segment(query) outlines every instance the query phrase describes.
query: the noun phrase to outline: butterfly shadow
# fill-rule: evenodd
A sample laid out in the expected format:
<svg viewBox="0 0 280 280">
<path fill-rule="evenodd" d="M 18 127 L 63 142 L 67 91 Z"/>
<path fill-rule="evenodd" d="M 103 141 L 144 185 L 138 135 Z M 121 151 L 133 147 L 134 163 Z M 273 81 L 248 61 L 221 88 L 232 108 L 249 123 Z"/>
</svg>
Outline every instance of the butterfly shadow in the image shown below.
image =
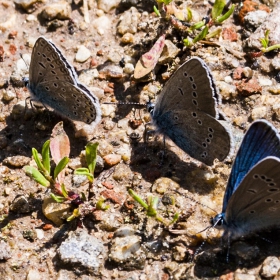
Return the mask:
<svg viewBox="0 0 280 280">
<path fill-rule="evenodd" d="M 146 142 L 136 142 L 132 143 L 132 153 L 130 165 L 132 171 L 141 173 L 141 174 L 146 182 L 153 183 L 157 178 L 166 177 L 171 179 L 178 183 L 180 187 L 188 190 L 191 192 L 202 194 L 207 194 L 214 190 L 215 184 L 206 182 L 203 173 L 209 171 L 209 167 L 193 159 L 177 147 L 171 140 L 167 139 L 165 147 L 161 136 L 158 137 L 162 139 L 156 139 Z"/>
<path fill-rule="evenodd" d="M 210 244 L 205 244 L 205 248 L 202 248 L 203 252 L 199 254 L 195 257 L 195 261 L 194 272 L 195 276 L 199 278 L 220 276 L 237 270 L 238 269 L 251 269 L 256 268 L 263 263 L 264 259 L 270 256 L 280 257 L 280 246 L 279 241 L 280 227 L 272 230 L 255 235 L 248 236 L 245 238 L 232 241 L 229 248 L 228 248 L 227 244 L 220 239 L 212 239 Z"/>
<path fill-rule="evenodd" d="M 75 138 L 75 133 L 74 124 L 70 121 L 61 117 L 55 113 L 47 110 L 39 111 L 32 109 L 27 109 L 27 114 L 22 113 L 18 115 L 14 114 L 9 115 L 6 119 L 7 126 L 0 132 L 1 135 L 6 138 L 8 142 L 6 148 L 0 149 L 0 161 L 9 156 L 21 155 L 31 157 L 32 152 L 32 148 L 36 148 L 40 152 L 45 141 L 50 139 L 54 127 L 58 122 L 63 121 L 63 126 L 70 140 L 70 149 L 71 153 L 70 157 L 74 157 L 79 155 L 81 150 L 83 150 L 87 142 L 86 139 L 80 138 Z M 28 115 L 27 119 L 24 118 Z"/>
</svg>

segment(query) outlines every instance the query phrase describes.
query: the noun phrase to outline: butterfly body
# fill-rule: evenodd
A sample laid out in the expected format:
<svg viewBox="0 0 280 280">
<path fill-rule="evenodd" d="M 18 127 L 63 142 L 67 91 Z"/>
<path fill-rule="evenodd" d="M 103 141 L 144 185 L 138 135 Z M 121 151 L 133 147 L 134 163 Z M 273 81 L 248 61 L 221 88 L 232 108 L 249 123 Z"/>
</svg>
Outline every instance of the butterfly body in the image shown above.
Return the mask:
<svg viewBox="0 0 280 280">
<path fill-rule="evenodd" d="M 67 61 L 60 51 L 52 42 L 43 37 L 39 37 L 34 46 L 32 53 L 29 71 L 29 79 L 28 86 L 30 93 L 32 99 L 40 102 L 46 106 L 52 108 L 58 113 L 70 119 L 84 122 L 91 125 L 97 124 L 101 118 L 101 111 L 98 98 L 91 93 L 85 86 L 78 82 L 78 79 L 74 69 Z"/>
<path fill-rule="evenodd" d="M 194 158 L 208 165 L 213 164 L 214 159 L 225 160 L 231 149 L 231 138 L 230 134 L 224 126 L 218 121 L 219 113 L 216 107 L 219 101 L 219 96 L 210 71 L 204 61 L 199 58 L 195 57 L 184 63 L 173 75 L 166 84 L 163 89 L 154 106 L 150 111 L 152 115 L 153 124 L 158 128 L 159 132 L 167 136 L 180 148 Z"/>
<path fill-rule="evenodd" d="M 224 197 L 222 213 L 218 215 L 214 218 L 213 223 L 221 222 L 225 231 L 224 236 L 233 239 L 276 226 L 280 226 L 280 136 L 274 127 L 266 121 L 262 120 L 253 123 L 245 135 L 234 162 Z"/>
</svg>

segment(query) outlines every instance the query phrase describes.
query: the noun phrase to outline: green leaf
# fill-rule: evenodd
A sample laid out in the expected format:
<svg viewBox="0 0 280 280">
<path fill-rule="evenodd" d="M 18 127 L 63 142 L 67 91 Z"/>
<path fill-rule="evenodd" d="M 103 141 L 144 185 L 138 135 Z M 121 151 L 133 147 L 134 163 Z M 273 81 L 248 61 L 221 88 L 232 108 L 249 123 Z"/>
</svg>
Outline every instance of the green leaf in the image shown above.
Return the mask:
<svg viewBox="0 0 280 280">
<path fill-rule="evenodd" d="M 47 140 L 44 144 L 42 148 L 42 162 L 45 169 L 47 170 L 48 174 L 50 174 L 50 148 L 49 150 L 50 144 L 50 140 Z"/>
<path fill-rule="evenodd" d="M 131 197 L 136 201 L 144 208 L 147 210 L 148 210 L 148 204 L 145 203 L 140 196 L 135 193 L 132 189 L 129 189 L 128 192 Z"/>
<path fill-rule="evenodd" d="M 94 177 L 93 174 L 91 174 L 87 168 L 79 168 L 75 170 L 74 174 L 79 175 L 83 175 L 87 176 L 88 180 L 91 182 L 93 182 Z"/>
<path fill-rule="evenodd" d="M 208 26 L 205 26 L 203 30 L 193 39 L 193 43 L 195 43 L 199 41 L 204 39 L 206 36 L 208 32 Z"/>
<path fill-rule="evenodd" d="M 97 148 L 99 144 L 100 143 L 93 143 L 89 142 L 86 146 L 86 160 L 90 173 L 94 174 L 95 167 L 96 163 L 97 152 Z"/>
<path fill-rule="evenodd" d="M 34 148 L 32 148 L 32 154 L 35 161 L 39 170 L 43 172 L 47 171 L 46 170 L 43 165 L 39 156 L 39 155 L 38 151 Z"/>
<path fill-rule="evenodd" d="M 183 38 L 183 42 L 186 47 L 190 47 L 194 44 L 193 43 L 189 38 L 185 38 L 184 40 Z"/>
<path fill-rule="evenodd" d="M 226 4 L 226 0 L 216 0 L 212 9 L 212 19 L 215 20 L 220 16 Z"/>
<path fill-rule="evenodd" d="M 61 191 L 64 197 L 67 198 L 68 197 L 68 193 L 64 184 L 62 182 L 61 187 Z"/>
<path fill-rule="evenodd" d="M 153 9 L 156 15 L 159 17 L 161 16 L 159 11 L 156 6 L 153 6 Z"/>
<path fill-rule="evenodd" d="M 190 27 L 191 30 L 195 30 L 199 29 L 204 26 L 205 26 L 205 21 L 201 21 L 196 23 Z"/>
<path fill-rule="evenodd" d="M 230 9 L 223 15 L 216 19 L 215 22 L 220 23 L 221 23 L 230 17 L 234 11 L 235 7 L 235 5 L 232 5 Z"/>
<path fill-rule="evenodd" d="M 98 210 L 102 210 L 104 211 L 109 209 L 110 207 L 109 205 L 105 205 L 104 203 L 105 199 L 102 197 L 100 197 L 96 204 L 96 209 Z"/>
<path fill-rule="evenodd" d="M 80 216 L 80 213 L 78 208 L 76 209 L 74 209 L 72 215 L 71 216 L 67 218 L 67 222 L 69 222 L 76 218 Z"/>
<path fill-rule="evenodd" d="M 187 7 L 187 20 L 188 22 L 191 21 L 193 16 L 192 13 L 191 9 Z"/>
<path fill-rule="evenodd" d="M 31 177 L 37 182 L 43 186 L 48 187 L 50 186 L 50 182 L 41 174 L 39 170 L 31 166 L 26 166 L 23 168 L 27 175 Z"/>
<path fill-rule="evenodd" d="M 57 166 L 55 167 L 54 174 L 54 179 L 56 179 L 59 173 L 65 168 L 69 161 L 69 158 L 67 157 L 63 157 L 65 158 L 61 159 Z"/>
<path fill-rule="evenodd" d="M 87 168 L 83 168 L 82 166 L 81 168 L 77 168 L 74 172 L 74 174 L 81 175 L 86 175 L 83 173 L 89 173 L 89 169 Z"/>
<path fill-rule="evenodd" d="M 158 205 L 159 199 L 158 197 L 154 197 L 150 196 L 149 198 L 148 196 L 148 204 L 147 215 L 151 217 L 155 217 L 157 214 L 157 210 L 156 210 Z"/>
<path fill-rule="evenodd" d="M 57 196 L 52 193 L 50 193 L 51 198 L 55 201 L 59 203 L 61 203 L 65 201 L 65 198 L 60 196 Z"/>
</svg>

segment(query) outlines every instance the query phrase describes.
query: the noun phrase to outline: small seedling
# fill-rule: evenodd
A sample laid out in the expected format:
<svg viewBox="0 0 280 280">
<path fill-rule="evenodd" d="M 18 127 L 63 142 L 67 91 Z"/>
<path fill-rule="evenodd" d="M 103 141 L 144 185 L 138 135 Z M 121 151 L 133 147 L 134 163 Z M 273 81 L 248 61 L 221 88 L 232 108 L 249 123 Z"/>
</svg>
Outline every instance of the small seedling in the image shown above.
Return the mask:
<svg viewBox="0 0 280 280">
<path fill-rule="evenodd" d="M 84 193 L 78 194 L 72 191 L 68 191 L 64 183 L 64 177 L 65 169 L 69 161 L 70 147 L 69 139 L 63 128 L 62 122 L 57 124 L 53 130 L 52 136 L 51 140 L 47 140 L 44 144 L 40 155 L 38 151 L 34 148 L 32 148 L 32 154 L 38 168 L 31 166 L 25 166 L 24 169 L 27 175 L 43 186 L 51 188 L 51 195 L 52 199 L 59 203 L 71 203 L 75 208 L 71 216 L 66 221 L 70 221 L 78 217 L 84 218 L 83 217 L 97 208 L 92 206 L 88 203 Z M 89 142 L 86 146 L 86 160 L 88 168 L 80 168 L 75 171 L 75 174 L 86 175 L 91 185 L 93 183 L 94 175 L 94 171 L 96 163 L 97 149 L 98 143 L 93 144 Z M 105 210 L 109 208 L 103 205 L 104 199 L 98 203 L 100 209 Z M 50 154 L 52 155 L 52 159 L 56 165 L 53 171 L 51 168 L 51 161 Z"/>
<path fill-rule="evenodd" d="M 269 36 L 270 30 L 266 30 L 265 35 L 265 37 L 260 39 L 261 45 L 262 43 L 263 48 L 261 48 L 261 51 L 264 53 L 272 51 L 280 48 L 280 44 L 276 44 L 271 46 L 269 46 Z"/>
<path fill-rule="evenodd" d="M 97 151 L 98 143 L 93 143 L 89 142 L 86 146 L 86 161 L 88 168 L 79 168 L 75 170 L 74 174 L 87 176 L 88 179 L 91 184 L 93 183 L 94 177 L 94 172 L 96 164 Z"/>
<path fill-rule="evenodd" d="M 172 221 L 166 221 L 165 219 L 158 215 L 157 210 L 159 199 L 160 198 L 156 197 L 149 196 L 147 200 L 147 203 L 138 195 L 131 189 L 128 190 L 129 195 L 143 207 L 146 211 L 147 216 L 152 217 L 153 217 L 158 221 L 162 223 L 166 226 L 169 226 L 177 221 L 179 217 L 179 213 L 175 213 L 174 217 L 173 217 Z"/>
<path fill-rule="evenodd" d="M 216 0 L 212 9 L 211 13 L 211 17 L 209 20 L 205 19 L 197 23 L 196 23 L 189 28 L 190 33 L 195 30 L 202 28 L 203 28 L 201 32 L 193 39 L 189 37 L 183 40 L 185 46 L 190 47 L 192 46 L 199 41 L 200 41 L 206 38 L 207 39 L 211 38 L 219 34 L 221 30 L 220 28 L 210 33 L 209 32 L 209 28 L 214 25 L 219 25 L 221 24 L 227 19 L 231 16 L 234 11 L 236 5 L 232 5 L 228 11 L 224 14 L 222 14 L 223 11 L 226 5 L 226 1 L 224 0 Z"/>
</svg>

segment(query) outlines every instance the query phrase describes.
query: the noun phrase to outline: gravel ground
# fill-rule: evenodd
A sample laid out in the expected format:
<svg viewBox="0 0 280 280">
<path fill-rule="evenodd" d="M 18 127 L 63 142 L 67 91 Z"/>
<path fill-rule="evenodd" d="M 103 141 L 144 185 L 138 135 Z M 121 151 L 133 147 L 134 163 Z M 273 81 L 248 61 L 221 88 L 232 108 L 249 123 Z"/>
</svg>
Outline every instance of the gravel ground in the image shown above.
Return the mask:
<svg viewBox="0 0 280 280">
<path fill-rule="evenodd" d="M 159 18 L 153 11 L 154 1 L 104 1 L 39 1 L 18 0 L 0 2 L 0 183 L 2 191 L 0 195 L 0 279 L 208 279 L 277 279 L 280 266 L 278 228 L 232 242 L 230 248 L 221 242 L 221 231 L 214 229 L 198 233 L 207 227 L 211 218 L 221 211 L 224 192 L 236 151 L 245 132 L 255 119 L 266 119 L 280 130 L 280 57 L 277 51 L 262 54 L 260 40 L 269 29 L 269 46 L 280 43 L 279 6 L 276 1 L 270 0 L 259 2 L 248 1 L 237 3 L 234 15 L 218 26 L 212 25 L 210 32 L 220 28 L 219 36 L 201 41 L 188 48 L 184 46 L 183 39 L 197 35 L 189 33 L 188 26 L 177 18 L 187 16 L 186 7 L 190 8 L 193 16 L 192 23 L 196 23 L 209 14 L 214 4 L 210 1 L 176 1 L 164 10 Z M 233 154 L 223 162 L 215 161 L 213 166 L 207 166 L 191 158 L 167 138 L 163 163 L 162 158 L 164 147 L 161 135 L 154 135 L 148 142 L 144 141 L 145 124 L 150 121 L 149 111 L 130 105 L 103 104 L 107 102 L 139 102 L 144 104 L 150 100 L 154 101 L 164 85 L 175 69 L 193 55 L 204 60 L 211 70 L 221 95 L 222 103 L 219 107 L 234 138 Z M 43 108 L 31 108 L 26 100 L 29 94 L 22 81 L 27 75 L 33 46 L 40 35 L 52 41 L 74 67 L 81 81 L 99 98 L 102 111 L 102 119 L 94 131 L 87 129 L 83 124 L 71 121 Z M 50 199 L 49 191 L 26 175 L 22 167 L 35 164 L 31 151 L 33 147 L 40 151 L 44 142 L 50 139 L 54 126 L 61 121 L 70 141 L 70 161 L 66 169 L 65 184 L 67 189 L 79 193 L 84 192 L 89 199 L 84 208 L 87 213 L 81 219 L 65 222 L 73 210 L 68 203 L 57 204 Z M 158 38 L 165 33 L 165 46 L 158 63 L 149 74 L 138 79 L 134 71 L 136 63 L 142 55 L 150 50 Z M 74 175 L 74 170 L 84 165 L 85 145 L 90 141 L 99 143 L 96 175 L 92 186 L 84 176 Z M 129 187 L 145 200 L 150 196 L 161 198 L 156 212 L 166 221 L 171 221 L 175 213 L 181 213 L 176 223 L 169 226 L 147 215 L 142 207 L 128 195 Z M 96 204 L 103 197 L 108 210 L 99 210 Z M 229 262 L 225 259 L 229 249 Z"/>
</svg>

